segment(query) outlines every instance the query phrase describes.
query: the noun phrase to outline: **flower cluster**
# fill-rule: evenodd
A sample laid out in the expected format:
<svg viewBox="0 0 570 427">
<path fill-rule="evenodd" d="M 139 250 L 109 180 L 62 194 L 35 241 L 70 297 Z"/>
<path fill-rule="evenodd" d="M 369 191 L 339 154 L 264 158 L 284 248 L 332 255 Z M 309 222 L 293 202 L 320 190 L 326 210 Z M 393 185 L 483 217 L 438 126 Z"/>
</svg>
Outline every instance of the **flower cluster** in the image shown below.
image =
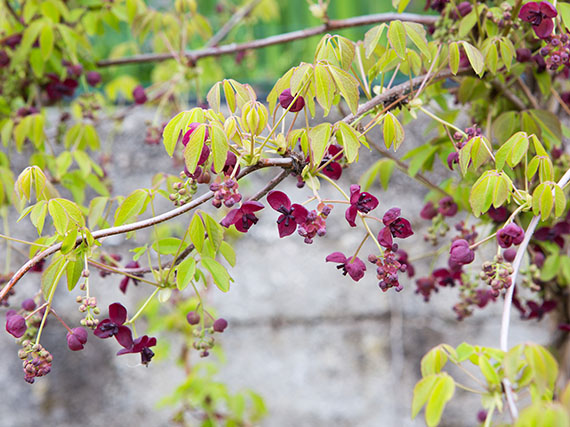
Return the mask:
<svg viewBox="0 0 570 427">
<path fill-rule="evenodd" d="M 309 211 L 304 222 L 299 224 L 298 229 L 298 234 L 303 237 L 306 244 L 311 244 L 315 236 L 323 237 L 326 233 L 326 220 L 332 209 L 332 205 L 327 205 L 319 204 L 316 210 Z"/>
<path fill-rule="evenodd" d="M 212 203 L 213 207 L 219 208 L 223 205 L 230 208 L 241 201 L 242 197 L 239 191 L 239 186 L 236 179 L 228 178 L 221 182 L 215 182 L 210 185 L 210 190 L 214 192 L 214 197 Z"/>
<path fill-rule="evenodd" d="M 362 260 L 355 256 L 348 258 L 341 252 L 333 252 L 325 258 L 326 262 L 333 262 L 338 263 L 337 269 L 343 270 L 342 271 L 345 276 L 348 274 L 354 281 L 358 281 L 363 278 L 366 270 L 366 266 Z"/>
<path fill-rule="evenodd" d="M 513 266 L 508 262 L 500 255 L 495 257 L 494 262 L 487 261 L 482 264 L 482 270 L 480 273 L 480 278 L 492 288 L 493 294 L 495 297 L 499 295 L 501 290 L 509 288 L 512 284 L 511 275 L 513 272 Z"/>
<path fill-rule="evenodd" d="M 22 344 L 23 348 L 19 350 L 18 355 L 23 360 L 24 380 L 32 385 L 36 377 L 41 377 L 47 375 L 51 370 L 53 356 L 40 344 L 34 344 L 29 340 L 25 340 Z"/>
<path fill-rule="evenodd" d="M 125 323 L 127 319 L 127 309 L 119 303 L 114 303 L 109 306 L 109 318 L 102 320 L 98 325 L 94 332 L 95 335 L 102 339 L 114 337 L 123 348 L 116 355 L 132 353 L 140 353 L 141 357 L 141 364 L 148 365 L 154 355 L 153 351 L 149 348 L 156 345 L 156 338 L 145 335 L 137 338 L 133 339 L 131 330 Z"/>
<path fill-rule="evenodd" d="M 401 264 L 397 258 L 397 245 L 392 245 L 391 248 L 386 249 L 382 257 L 371 255 L 368 258 L 369 261 L 377 266 L 376 273 L 377 271 L 377 277 L 380 281 L 378 285 L 385 293 L 388 289 L 393 288 L 399 293 L 403 289 L 403 285 L 399 283 L 398 272 L 406 272 L 406 264 Z"/>
<path fill-rule="evenodd" d="M 200 329 L 196 328 L 192 330 L 193 336 L 198 339 L 192 343 L 193 348 L 200 351 L 200 357 L 205 357 L 209 356 L 209 351 L 214 347 L 215 341 L 214 337 L 210 336 L 214 333 L 223 333 L 228 326 L 228 321 L 223 318 L 216 318 L 209 328 Z M 186 316 L 187 321 L 192 327 L 201 323 L 201 317 L 199 313 L 195 311 L 189 311 Z"/>
</svg>

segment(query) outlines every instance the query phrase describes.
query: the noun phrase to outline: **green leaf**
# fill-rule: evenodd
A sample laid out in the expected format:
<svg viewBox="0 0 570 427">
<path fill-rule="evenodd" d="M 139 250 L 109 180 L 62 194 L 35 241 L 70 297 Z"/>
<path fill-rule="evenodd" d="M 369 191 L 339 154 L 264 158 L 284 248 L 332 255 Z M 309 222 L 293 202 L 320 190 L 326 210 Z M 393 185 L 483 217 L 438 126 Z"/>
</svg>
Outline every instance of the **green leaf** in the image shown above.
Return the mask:
<svg viewBox="0 0 570 427">
<path fill-rule="evenodd" d="M 386 112 L 383 123 L 383 134 L 385 145 L 388 149 L 393 146 L 394 151 L 398 151 L 397 150 L 403 141 L 405 136 L 403 127 L 397 119 L 391 112 Z"/>
<path fill-rule="evenodd" d="M 566 198 L 564 193 L 562 189 L 556 184 L 553 185 L 554 188 L 555 198 L 554 202 L 555 204 L 555 217 L 560 217 L 564 213 L 566 205 Z"/>
<path fill-rule="evenodd" d="M 328 68 L 334 80 L 334 81 L 342 96 L 345 100 L 350 110 L 354 114 L 356 114 L 358 109 L 359 94 L 358 89 L 358 82 L 352 75 L 341 69 L 329 64 Z"/>
<path fill-rule="evenodd" d="M 449 44 L 449 65 L 451 70 L 454 75 L 456 75 L 459 68 L 460 54 L 459 48 L 459 44 L 457 42 L 453 42 Z"/>
<path fill-rule="evenodd" d="M 465 41 L 462 41 L 463 47 L 467 55 L 469 61 L 474 71 L 480 76 L 482 76 L 484 69 L 485 62 L 482 54 L 477 48 Z"/>
<path fill-rule="evenodd" d="M 415 418 L 421 409 L 425 404 L 432 393 L 434 387 L 436 383 L 439 379 L 439 375 L 435 374 L 431 374 L 433 375 L 426 376 L 415 385 L 413 393 L 412 410 L 412 418 Z"/>
<path fill-rule="evenodd" d="M 115 216 L 115 227 L 123 224 L 142 213 L 142 212 L 149 197 L 149 195 L 147 191 L 143 189 L 137 189 L 126 198 L 121 204 L 116 211 Z"/>
<path fill-rule="evenodd" d="M 486 379 L 489 384 L 494 385 L 498 385 L 501 383 L 501 379 L 490 362 L 486 355 L 482 354 L 479 357 L 479 367 L 483 375 Z"/>
<path fill-rule="evenodd" d="M 477 9 L 473 9 L 470 13 L 463 17 L 459 23 L 457 37 L 460 38 L 464 38 L 473 28 L 477 22 L 478 17 L 476 13 Z"/>
<path fill-rule="evenodd" d="M 208 234 L 208 238 L 212 243 L 216 252 L 219 249 L 223 239 L 224 232 L 222 226 L 210 216 L 204 212 L 201 212 L 202 217 L 205 225 L 207 234 Z"/>
<path fill-rule="evenodd" d="M 217 287 L 223 292 L 229 292 L 230 281 L 231 279 L 226 269 L 219 263 L 213 259 L 206 257 L 202 257 L 201 262 L 204 267 L 209 271 Z"/>
<path fill-rule="evenodd" d="M 500 207 L 510 196 L 510 192 L 511 182 L 509 178 L 505 174 L 501 173 L 499 177 L 496 182 L 496 184 L 493 193 L 493 207 L 496 208 Z"/>
<path fill-rule="evenodd" d="M 316 98 L 319 105 L 323 108 L 325 117 L 329 114 L 333 101 L 336 86 L 328 70 L 328 67 L 324 65 L 319 64 L 315 66 L 314 73 L 314 83 L 316 91 Z"/>
<path fill-rule="evenodd" d="M 568 3 L 561 2 L 559 3 L 558 3 L 556 8 L 561 18 L 562 22 L 567 29 L 570 30 L 570 4 Z"/>
<path fill-rule="evenodd" d="M 223 169 L 227 157 L 227 153 L 229 148 L 229 144 L 227 136 L 223 128 L 222 128 L 216 124 L 212 124 L 209 129 L 210 133 L 212 150 L 214 169 L 217 174 Z"/>
<path fill-rule="evenodd" d="M 206 231 L 201 218 L 196 212 L 192 218 L 189 229 L 190 238 L 196 249 L 201 254 L 204 243 Z"/>
<path fill-rule="evenodd" d="M 386 26 L 386 24 L 382 24 L 374 27 L 367 31 L 365 35 L 364 39 L 365 55 L 368 59 L 374 51 L 381 37 Z"/>
<path fill-rule="evenodd" d="M 185 132 L 189 124 L 193 122 L 197 122 L 201 123 L 204 122 L 204 114 L 202 108 L 196 108 L 189 111 L 185 111 L 178 114 L 169 121 L 163 132 L 163 143 L 168 154 L 168 155 L 172 157 L 181 132 Z"/>
<path fill-rule="evenodd" d="M 309 143 L 311 154 L 311 161 L 314 167 L 318 167 L 319 166 L 328 147 L 332 131 L 331 123 L 322 123 L 310 129 L 308 136 L 309 138 Z"/>
<path fill-rule="evenodd" d="M 468 359 L 475 351 L 472 345 L 465 343 L 460 344 L 456 349 L 457 357 L 457 359 L 459 363 L 464 361 Z"/>
<path fill-rule="evenodd" d="M 182 240 L 177 238 L 171 237 L 166 237 L 155 241 L 152 245 L 152 249 L 156 251 L 157 253 L 167 255 L 174 255 L 179 253 L 180 249 L 183 244 Z"/>
<path fill-rule="evenodd" d="M 203 147 L 205 139 L 206 131 L 206 125 L 202 124 L 195 129 L 190 136 L 189 141 L 183 150 L 183 152 L 186 168 L 192 173 L 196 170 L 198 163 Z M 225 157 L 224 160 L 225 163 Z"/>
<path fill-rule="evenodd" d="M 44 200 L 41 200 L 33 206 L 31 210 L 30 219 L 32 223 L 36 228 L 39 236 L 40 234 L 41 236 L 47 212 L 48 203 Z"/>
<path fill-rule="evenodd" d="M 421 363 L 421 368 L 422 376 L 426 376 L 439 373 L 446 363 L 447 363 L 448 357 L 446 353 L 441 346 L 437 346 L 431 350 L 422 358 Z"/>
<path fill-rule="evenodd" d="M 529 144 L 528 135 L 524 132 L 517 132 L 508 139 L 498 150 L 495 155 L 495 163 L 498 170 L 502 170 L 505 162 L 511 167 L 515 167 L 522 159 L 528 150 Z"/>
<path fill-rule="evenodd" d="M 445 374 L 441 374 L 433 388 L 430 396 L 426 405 L 425 417 L 427 425 L 431 427 L 439 424 L 445 406 L 452 397 L 455 390 L 455 384 L 452 378 L 449 375 Z"/>
<path fill-rule="evenodd" d="M 426 31 L 423 25 L 417 23 L 409 22 L 404 22 L 403 25 L 404 25 L 406 34 L 412 42 L 428 60 L 431 60 L 431 53 L 429 49 L 426 37 Z"/>
<path fill-rule="evenodd" d="M 545 261 L 543 266 L 540 271 L 540 280 L 547 282 L 555 278 L 558 274 L 560 270 L 560 265 L 561 257 L 555 253 L 548 256 Z"/>
<path fill-rule="evenodd" d="M 78 253 L 77 259 L 69 262 L 66 268 L 66 272 L 67 286 L 69 291 L 72 291 L 75 287 L 80 279 L 84 268 L 84 259 L 82 255 Z"/>
<path fill-rule="evenodd" d="M 176 285 L 179 291 L 184 290 L 193 279 L 194 275 L 196 271 L 196 263 L 194 258 L 188 257 L 177 266 Z"/>
<path fill-rule="evenodd" d="M 498 62 L 498 53 L 496 45 L 494 43 L 490 44 L 487 51 L 485 55 L 485 63 L 492 74 L 496 74 Z"/>
<path fill-rule="evenodd" d="M 476 136 L 471 139 L 472 143 L 471 148 L 470 157 L 472 161 L 472 166 L 475 170 L 479 168 L 489 157 L 490 145 L 486 138 L 480 136 Z"/>
<path fill-rule="evenodd" d="M 388 30 L 388 39 L 391 46 L 394 50 L 400 59 L 404 60 L 406 57 L 406 32 L 403 23 L 399 20 L 395 20 L 390 23 Z"/>
<path fill-rule="evenodd" d="M 62 275 L 66 268 L 67 263 L 66 259 L 62 256 L 55 256 L 50 265 L 46 268 L 42 274 L 41 283 L 41 287 L 44 299 L 48 301 L 51 300 L 50 296 L 52 295 Z"/>
<path fill-rule="evenodd" d="M 235 252 L 233 248 L 230 244 L 225 241 L 222 241 L 219 250 L 220 252 L 229 264 L 233 267 L 235 266 L 236 262 L 236 256 Z"/>
<path fill-rule="evenodd" d="M 77 239 L 78 232 L 77 228 L 71 228 L 67 233 L 64 238 L 62 242 L 61 251 L 61 253 L 65 255 L 71 252 L 75 247 L 75 246 Z"/>
<path fill-rule="evenodd" d="M 92 199 L 89 205 L 89 211 L 87 219 L 88 223 L 90 229 L 94 229 L 99 223 L 99 221 L 103 219 L 104 213 L 107 206 L 108 201 L 108 197 L 96 197 Z"/>
<path fill-rule="evenodd" d="M 41 54 L 44 60 L 47 60 L 51 56 L 54 44 L 54 35 L 52 26 L 47 22 L 42 28 L 39 38 L 39 42 Z"/>
<path fill-rule="evenodd" d="M 507 70 L 510 71 L 513 59 L 515 57 L 516 53 L 515 49 L 511 41 L 506 37 L 502 37 L 499 43 L 500 45 L 501 58 Z"/>
<path fill-rule="evenodd" d="M 358 152 L 360 145 L 357 132 L 350 126 L 343 122 L 338 122 L 338 128 L 335 134 L 336 139 L 344 149 L 345 155 L 349 163 L 354 162 L 358 156 Z"/>
<path fill-rule="evenodd" d="M 493 201 L 494 192 L 497 181 L 501 175 L 494 170 L 490 170 L 483 173 L 483 175 L 477 180 L 473 186 L 470 194 L 469 201 L 471 207 L 474 215 L 478 217 L 483 213 L 487 212 Z"/>
</svg>

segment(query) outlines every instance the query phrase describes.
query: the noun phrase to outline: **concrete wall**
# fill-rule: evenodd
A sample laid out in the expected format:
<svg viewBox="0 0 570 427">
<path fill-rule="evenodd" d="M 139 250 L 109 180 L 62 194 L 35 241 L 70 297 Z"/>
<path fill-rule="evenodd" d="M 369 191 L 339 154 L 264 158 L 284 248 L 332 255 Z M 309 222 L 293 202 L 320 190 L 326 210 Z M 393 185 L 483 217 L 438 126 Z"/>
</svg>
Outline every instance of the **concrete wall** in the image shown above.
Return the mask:
<svg viewBox="0 0 570 427">
<path fill-rule="evenodd" d="M 236 242 L 238 265 L 230 272 L 236 281 L 227 295 L 215 289 L 207 297 L 219 314 L 229 320 L 229 327 L 220 339 L 228 359 L 218 377 L 233 389 L 251 388 L 264 396 L 270 412 L 262 426 L 423 426 L 422 415 L 414 422 L 409 418 L 413 386 L 419 377 L 419 360 L 430 348 L 443 342 L 456 346 L 463 341 L 498 347 L 501 304 L 497 303 L 463 322 L 457 322 L 451 308 L 457 297 L 458 289 L 442 289 L 428 305 L 415 292 L 415 283 L 403 278 L 404 290 L 400 293 L 380 291 L 370 264 L 367 276 L 357 283 L 341 275 L 333 264 L 323 261 L 333 251 L 352 252 L 363 237 L 362 231 L 348 228 L 342 208 L 336 207 L 330 217 L 327 236 L 307 246 L 297 234 L 279 241 L 275 221 L 278 214 L 268 207 L 246 237 Z M 138 356 L 114 357 L 117 344 L 90 336 L 86 351 L 74 353 L 65 347 L 65 331 L 51 320 L 41 342 L 54 354 L 54 371 L 31 386 L 23 381 L 17 346 L 8 334 L 0 334 L 0 383 L 4 392 L 0 401 L 0 427 L 140 425 L 171 426 L 169 409 L 156 409 L 154 403 L 182 381 L 183 373 L 171 361 L 153 362 L 147 369 L 139 365 Z M 161 146 L 144 146 L 144 121 L 152 112 L 139 111 L 127 120 L 113 151 L 113 163 L 108 173 L 115 183 L 115 193 L 124 195 L 141 186 L 149 186 L 152 175 L 162 171 L 177 172 Z M 398 205 L 411 221 L 416 235 L 400 243 L 413 257 L 429 250 L 422 238 L 426 223 L 418 218 L 425 189 L 396 170 L 390 191 L 384 192 L 377 185 L 371 190 L 380 200 L 377 216 Z M 444 415 L 447 426 L 470 426 L 476 424 L 476 413 L 480 409 L 478 399 L 459 391 Z M 93 281 L 93 288 L 103 308 L 113 301 L 126 301 L 134 310 L 134 302 L 150 293 L 141 285 L 125 299 L 118 291 L 119 277 Z M 514 314 L 511 344 L 529 340 L 546 343 L 545 325 L 519 321 Z M 18 303 L 37 290 L 40 276 L 31 274 L 20 284 L 14 301 Z M 295 203 L 305 200 L 310 190 L 297 190 L 291 177 L 283 186 Z M 406 144 L 418 144 L 425 139 L 422 124 L 407 130 Z M 72 307 L 77 293 L 58 292 L 56 307 Z M 105 242 L 126 254 L 136 244 L 115 238 Z M 345 190 L 357 180 L 360 172 L 346 170 L 340 184 Z M 28 219 L 13 228 L 20 235 L 33 238 Z M 369 165 L 378 155 L 363 149 L 360 156 Z M 265 179 L 264 173 L 243 190 L 246 195 Z M 427 273 L 427 264 L 417 263 L 418 276 Z M 139 244 L 147 235 L 143 232 L 136 237 Z M 22 256 L 16 256 L 15 264 L 26 262 Z M 171 208 L 166 203 L 159 208 L 161 212 Z M 362 258 L 374 249 L 369 245 Z M 332 190 L 324 193 L 337 198 Z"/>
</svg>

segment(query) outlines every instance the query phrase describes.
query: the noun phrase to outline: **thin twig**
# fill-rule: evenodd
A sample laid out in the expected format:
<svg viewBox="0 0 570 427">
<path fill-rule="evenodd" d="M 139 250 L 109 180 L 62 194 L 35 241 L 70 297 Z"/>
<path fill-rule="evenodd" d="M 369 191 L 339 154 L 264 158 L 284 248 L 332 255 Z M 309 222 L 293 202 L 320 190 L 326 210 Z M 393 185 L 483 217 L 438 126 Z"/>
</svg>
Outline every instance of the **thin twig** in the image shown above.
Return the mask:
<svg viewBox="0 0 570 427">
<path fill-rule="evenodd" d="M 216 47 L 208 47 L 203 49 L 186 51 L 184 54 L 192 64 L 205 57 L 214 57 L 236 53 L 242 51 L 262 48 L 273 45 L 287 43 L 296 40 L 310 37 L 331 31 L 359 26 L 369 25 L 397 20 L 420 23 L 426 25 L 434 24 L 439 18 L 438 16 L 430 16 L 404 13 L 400 14 L 394 13 L 386 13 L 382 14 L 376 14 L 366 15 L 340 20 L 333 20 L 319 26 L 297 31 L 282 34 L 239 44 L 234 43 Z M 123 58 L 102 60 L 97 63 L 97 66 L 102 67 L 137 63 L 156 62 L 168 60 L 173 58 L 172 53 L 163 53 L 153 54 L 144 54 Z"/>
<path fill-rule="evenodd" d="M 248 16 L 255 7 L 259 4 L 261 0 L 253 0 L 235 13 L 222 27 L 216 34 L 214 34 L 206 44 L 205 47 L 213 47 L 218 45 L 229 33 L 241 20 Z"/>
<path fill-rule="evenodd" d="M 21 23 L 21 19 L 12 7 L 9 2 L 9 0 L 4 0 L 4 3 L 6 7 L 10 13 L 18 23 Z"/>
</svg>

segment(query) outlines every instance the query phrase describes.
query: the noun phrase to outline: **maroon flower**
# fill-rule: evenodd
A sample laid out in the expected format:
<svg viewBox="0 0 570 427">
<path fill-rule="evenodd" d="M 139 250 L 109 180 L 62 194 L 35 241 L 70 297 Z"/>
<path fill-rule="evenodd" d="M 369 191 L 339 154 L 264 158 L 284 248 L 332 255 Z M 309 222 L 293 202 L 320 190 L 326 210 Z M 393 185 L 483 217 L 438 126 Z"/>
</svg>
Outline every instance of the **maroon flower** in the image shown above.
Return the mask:
<svg viewBox="0 0 570 427">
<path fill-rule="evenodd" d="M 430 201 L 425 204 L 420 213 L 420 216 L 422 219 L 429 220 L 433 219 L 438 213 L 438 211 L 435 207 L 433 203 L 433 202 Z"/>
<path fill-rule="evenodd" d="M 124 348 L 117 353 L 117 355 L 140 353 L 141 357 L 141 364 L 148 365 L 155 353 L 149 348 L 156 345 L 157 341 L 155 337 L 149 337 L 145 335 L 134 340 L 132 338 L 131 332 L 132 331 L 128 330 L 128 335 L 125 336 L 125 341 L 120 343 Z"/>
<path fill-rule="evenodd" d="M 197 122 L 193 122 L 188 125 L 188 130 L 184 133 L 182 141 L 183 146 L 186 147 L 189 141 L 192 134 L 202 123 Z M 205 145 L 201 153 L 198 164 L 204 164 L 208 157 L 210 152 L 209 148 Z M 204 138 L 204 143 L 209 137 L 208 128 L 206 126 Z M 207 148 L 207 154 L 204 153 Z"/>
<path fill-rule="evenodd" d="M 213 330 L 216 332 L 221 333 L 227 328 L 228 324 L 227 320 L 226 320 L 222 318 L 219 318 L 215 320 L 213 324 Z"/>
<path fill-rule="evenodd" d="M 557 17 L 557 11 L 552 4 L 546 1 L 539 2 L 529 2 L 522 6 L 519 13 L 519 18 L 524 21 L 531 23 L 532 26 L 535 33 L 539 38 L 544 39 L 551 35 L 554 25 L 552 18 Z"/>
<path fill-rule="evenodd" d="M 28 311 L 32 311 L 36 308 L 36 304 L 34 300 L 31 298 L 27 298 L 29 299 L 25 299 L 21 304 L 21 306 L 24 310 Z"/>
<path fill-rule="evenodd" d="M 450 260 L 454 263 L 458 265 L 462 265 L 469 264 L 474 261 L 474 252 L 469 248 L 469 244 L 466 240 L 462 239 L 458 239 L 453 242 L 451 246 L 450 253 Z"/>
<path fill-rule="evenodd" d="M 390 208 L 384 215 L 382 220 L 385 226 L 378 234 L 378 240 L 381 245 L 387 248 L 391 248 L 393 244 L 393 240 L 392 237 L 401 238 L 406 238 L 414 234 L 412 230 L 411 225 L 408 220 L 400 217 L 401 211 L 399 208 Z"/>
<path fill-rule="evenodd" d="M 147 102 L 148 98 L 147 98 L 143 85 L 139 85 L 134 88 L 134 89 L 132 93 L 134 100 L 135 104 L 141 105 Z"/>
<path fill-rule="evenodd" d="M 484 308 L 489 302 L 497 300 L 496 299 L 496 295 L 493 289 L 478 289 L 474 292 L 476 292 L 476 296 L 475 301 L 476 305 L 480 308 Z"/>
<path fill-rule="evenodd" d="M 557 308 L 557 302 L 554 300 L 546 300 L 540 305 L 533 301 L 527 301 L 527 305 L 530 310 L 529 314 L 526 314 L 525 318 L 528 319 L 536 318 L 537 320 L 541 320 L 545 314 Z"/>
<path fill-rule="evenodd" d="M 458 207 L 451 196 L 446 196 L 439 201 L 439 205 L 438 210 L 443 216 L 450 217 L 454 216 L 457 213 Z"/>
<path fill-rule="evenodd" d="M 513 262 L 516 256 L 517 252 L 517 250 L 513 248 L 509 249 L 507 249 L 503 252 L 503 256 L 506 261 L 509 262 Z"/>
<path fill-rule="evenodd" d="M 89 85 L 93 87 L 94 87 L 101 83 L 101 75 L 99 72 L 93 71 L 88 71 L 86 75 L 86 80 Z"/>
<path fill-rule="evenodd" d="M 61 81 L 57 75 L 53 73 L 48 73 L 46 76 L 51 80 L 45 87 L 48 97 L 50 101 L 57 101 L 61 99 L 65 96 L 73 96 L 74 92 L 78 85 L 77 80 L 68 78 L 63 81 Z"/>
<path fill-rule="evenodd" d="M 450 170 L 452 170 L 454 169 L 453 165 L 456 164 L 458 164 L 459 159 L 459 155 L 456 151 L 452 151 L 448 156 L 447 159 L 447 163 Z"/>
<path fill-rule="evenodd" d="M 503 206 L 496 208 L 492 206 L 491 206 L 487 212 L 487 213 L 491 219 L 495 222 L 500 223 L 504 222 L 508 218 L 509 214 L 508 210 Z"/>
<path fill-rule="evenodd" d="M 237 164 L 237 170 L 235 174 L 233 175 L 237 176 L 238 175 L 240 171 L 240 167 L 238 163 L 237 162 L 237 158 L 233 152 L 229 151 L 228 150 L 226 161 L 224 166 L 221 172 L 226 176 L 231 176 Z M 214 174 L 215 173 L 214 166 L 212 163 L 211 170 Z"/>
<path fill-rule="evenodd" d="M 308 211 L 304 206 L 297 204 L 291 204 L 290 200 L 286 194 L 280 191 L 271 191 L 267 196 L 267 201 L 273 209 L 281 213 L 281 214 L 277 220 L 279 235 L 281 238 L 293 234 L 297 228 L 297 224 L 301 224 L 306 222 Z"/>
<path fill-rule="evenodd" d="M 130 281 L 132 280 L 132 281 L 135 286 L 138 285 L 139 281 L 129 276 L 125 276 L 121 281 L 119 287 L 122 293 L 126 293 L 127 287 Z M 126 269 L 131 269 L 140 268 L 140 264 L 136 261 L 129 261 L 125 266 Z M 142 277 L 142 274 L 133 274 L 133 275 Z"/>
<path fill-rule="evenodd" d="M 461 270 L 440 268 L 433 271 L 433 275 L 436 280 L 438 285 L 442 287 L 454 287 L 456 283 L 461 281 Z"/>
<path fill-rule="evenodd" d="M 15 47 L 19 45 L 22 39 L 22 34 L 20 33 L 16 33 L 4 38 L 3 42 L 3 45 L 9 47 L 10 49 L 14 49 Z"/>
<path fill-rule="evenodd" d="M 6 52 L 5 50 L 0 50 L 0 68 L 3 68 L 9 65 L 10 63 L 10 58 Z"/>
<path fill-rule="evenodd" d="M 294 97 L 291 93 L 291 89 L 285 89 L 279 96 L 279 102 L 282 108 L 287 109 L 293 101 Z M 304 98 L 299 95 L 289 110 L 291 112 L 298 112 L 302 110 L 305 105 Z"/>
<path fill-rule="evenodd" d="M 530 49 L 526 48 L 518 48 L 520 49 L 516 49 L 516 60 L 521 63 L 531 62 L 532 58 L 532 52 Z"/>
<path fill-rule="evenodd" d="M 343 269 L 343 275 L 349 275 L 354 281 L 358 281 L 363 278 L 366 270 L 366 266 L 358 257 L 354 257 L 348 258 L 340 252 L 334 252 L 326 257 L 326 262 L 334 262 L 339 263 L 337 269 Z"/>
<path fill-rule="evenodd" d="M 128 343 L 130 338 L 132 342 L 130 329 L 126 326 L 124 326 L 127 316 L 127 309 L 119 303 L 114 303 L 109 306 L 109 318 L 102 320 L 94 331 L 94 335 L 95 335 L 102 339 L 114 336 L 121 345 L 126 346 L 124 343 Z"/>
<path fill-rule="evenodd" d="M 233 223 L 237 230 L 244 233 L 248 231 L 250 227 L 258 222 L 258 218 L 253 213 L 265 208 L 262 204 L 256 201 L 245 201 L 240 208 L 230 210 L 224 219 L 219 223 L 228 229 Z"/>
<path fill-rule="evenodd" d="M 336 161 L 340 159 L 343 156 L 339 154 L 342 148 L 336 145 L 332 145 L 328 148 L 327 152 L 323 158 L 321 164 L 325 164 L 330 161 L 327 166 L 322 169 L 322 173 L 328 177 L 334 180 L 338 180 L 341 176 L 342 172 L 342 168 L 341 164 Z"/>
<path fill-rule="evenodd" d="M 367 192 L 360 192 L 360 185 L 350 185 L 350 191 L 351 195 L 350 198 L 350 202 L 351 206 L 347 210 L 345 214 L 345 218 L 352 227 L 356 226 L 355 220 L 358 211 L 363 213 L 367 213 L 376 208 L 379 203 L 377 198 Z"/>
<path fill-rule="evenodd" d="M 27 327 L 25 318 L 23 316 L 16 314 L 7 315 L 6 324 L 6 331 L 12 335 L 16 338 L 20 338 L 26 333 Z"/>
<path fill-rule="evenodd" d="M 416 289 L 415 293 L 422 295 L 425 302 L 428 302 L 430 298 L 432 292 L 438 292 L 438 288 L 435 285 L 435 281 L 433 276 L 426 277 L 420 278 L 416 280 L 416 285 L 417 289 Z"/>
<path fill-rule="evenodd" d="M 187 321 L 190 325 L 195 325 L 199 323 L 200 321 L 200 316 L 197 312 L 193 311 L 190 311 L 187 315 L 186 317 Z"/>
<path fill-rule="evenodd" d="M 508 248 L 513 245 L 518 245 L 523 242 L 524 236 L 524 232 L 521 227 L 514 223 L 510 223 L 505 227 L 497 231 L 497 240 L 499 245 L 503 248 Z"/>
<path fill-rule="evenodd" d="M 67 343 L 69 348 L 73 351 L 78 351 L 83 349 L 88 337 L 87 331 L 81 327 L 71 329 L 72 333 L 67 332 Z"/>
</svg>

